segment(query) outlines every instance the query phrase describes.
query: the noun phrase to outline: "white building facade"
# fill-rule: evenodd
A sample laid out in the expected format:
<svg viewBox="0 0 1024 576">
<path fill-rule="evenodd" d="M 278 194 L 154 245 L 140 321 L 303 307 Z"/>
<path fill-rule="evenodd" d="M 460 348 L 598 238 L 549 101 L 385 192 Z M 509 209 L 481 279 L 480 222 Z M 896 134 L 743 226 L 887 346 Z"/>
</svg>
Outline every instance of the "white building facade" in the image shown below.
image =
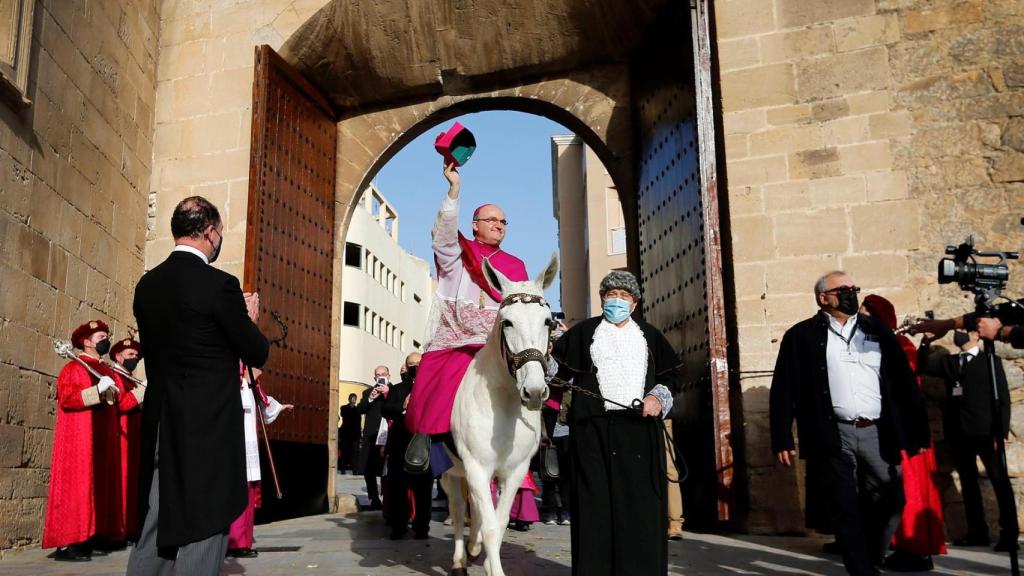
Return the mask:
<svg viewBox="0 0 1024 576">
<path fill-rule="evenodd" d="M 433 285 L 428 263 L 403 250 L 398 243 L 398 213 L 373 184 L 361 195 L 360 206 L 353 214 L 346 239 L 342 278 L 342 323 L 340 341 L 340 379 L 342 383 L 342 404 L 349 392 L 359 392 L 361 387 L 345 385 L 358 382 L 370 383 L 374 369 L 378 364 L 390 367 L 393 381 L 399 381 L 398 371 L 408 354 L 423 349 Z"/>
</svg>

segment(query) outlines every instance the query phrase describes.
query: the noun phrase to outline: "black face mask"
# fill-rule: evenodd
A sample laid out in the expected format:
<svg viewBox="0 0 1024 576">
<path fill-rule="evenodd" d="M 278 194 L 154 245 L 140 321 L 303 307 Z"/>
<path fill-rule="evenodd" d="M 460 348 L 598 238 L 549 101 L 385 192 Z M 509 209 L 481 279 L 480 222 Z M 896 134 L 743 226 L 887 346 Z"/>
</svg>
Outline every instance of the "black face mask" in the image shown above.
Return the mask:
<svg viewBox="0 0 1024 576">
<path fill-rule="evenodd" d="M 140 360 L 139 358 L 131 358 L 123 361 L 122 364 L 124 368 L 130 372 L 134 371 L 138 364 Z"/>
<path fill-rule="evenodd" d="M 97 354 L 101 356 L 105 355 L 109 352 L 111 345 L 109 338 L 105 338 L 95 344 Z"/>
<path fill-rule="evenodd" d="M 961 348 L 965 345 L 970 341 L 970 337 L 969 333 L 956 331 L 953 335 L 953 339 L 954 343 L 957 347 Z"/>
<path fill-rule="evenodd" d="M 857 293 L 853 291 L 844 291 L 838 293 L 837 296 L 838 303 L 835 308 L 835 309 L 847 315 L 854 315 L 859 309 L 859 303 Z"/>
<path fill-rule="evenodd" d="M 406 379 L 410 381 L 415 380 L 418 369 L 418 365 L 417 365 L 407 367 L 406 374 Z"/>
<path fill-rule="evenodd" d="M 212 254 L 209 259 L 209 263 L 211 264 L 215 262 L 219 256 L 223 243 L 223 234 L 217 233 L 220 238 L 220 242 L 214 246 L 214 250 Z"/>
</svg>

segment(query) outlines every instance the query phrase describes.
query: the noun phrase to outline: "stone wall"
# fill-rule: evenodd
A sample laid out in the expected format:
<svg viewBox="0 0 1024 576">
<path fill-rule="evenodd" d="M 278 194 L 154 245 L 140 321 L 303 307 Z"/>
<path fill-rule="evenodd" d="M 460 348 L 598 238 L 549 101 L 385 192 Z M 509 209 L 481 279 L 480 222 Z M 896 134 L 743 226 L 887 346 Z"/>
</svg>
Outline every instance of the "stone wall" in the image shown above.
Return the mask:
<svg viewBox="0 0 1024 576">
<path fill-rule="evenodd" d="M 51 338 L 68 339 L 74 326 L 97 317 L 109 322 L 115 336 L 127 335 L 135 328 L 130 306 L 133 287 L 143 269 L 147 199 L 150 179 L 159 5 L 155 2 L 37 0 L 32 33 L 29 83 L 24 96 L 33 103 L 23 110 L 0 101 L 0 387 L 0 553 L 37 542 L 41 536 L 48 482 L 55 411 L 55 378 L 64 363 L 53 353 Z"/>
<path fill-rule="evenodd" d="M 880 293 L 893 301 L 900 316 L 934 308 L 940 316 L 969 309 L 957 288 L 937 288 L 934 269 L 945 245 L 959 242 L 971 231 L 985 248 L 1020 249 L 1024 231 L 1017 223 L 1024 208 L 1024 137 L 1024 72 L 1024 6 L 1015 1 L 821 0 L 718 0 L 716 14 L 739 349 L 742 370 L 772 369 L 781 336 L 788 327 L 816 311 L 811 288 L 815 278 L 829 269 L 845 268 L 866 293 Z M 750 511 L 746 524 L 751 531 L 802 531 L 802 474 L 774 465 L 767 428 L 768 379 L 742 379 Z M 959 494 L 950 480 L 943 495 L 951 516 L 947 533 L 960 535 Z M 1024 293 L 1024 275 L 1017 265 L 1011 292 Z M 934 417 L 933 432 L 943 453 L 941 426 Z M 1012 381 L 1019 386 L 1020 368 L 1008 366 Z M 928 393 L 934 402 L 942 395 L 931 385 Z"/>
<path fill-rule="evenodd" d="M 165 0 L 160 21 L 160 56 L 157 72 L 157 99 L 153 155 L 152 218 L 147 236 L 146 267 L 151 268 L 163 260 L 174 245 L 170 230 L 170 216 L 177 202 L 191 195 L 202 195 L 219 207 L 225 226 L 224 246 L 217 266 L 241 278 L 243 274 L 244 242 L 248 189 L 254 47 L 264 43 L 277 50 L 292 33 L 329 0 L 231 0 L 212 2 Z"/>
</svg>

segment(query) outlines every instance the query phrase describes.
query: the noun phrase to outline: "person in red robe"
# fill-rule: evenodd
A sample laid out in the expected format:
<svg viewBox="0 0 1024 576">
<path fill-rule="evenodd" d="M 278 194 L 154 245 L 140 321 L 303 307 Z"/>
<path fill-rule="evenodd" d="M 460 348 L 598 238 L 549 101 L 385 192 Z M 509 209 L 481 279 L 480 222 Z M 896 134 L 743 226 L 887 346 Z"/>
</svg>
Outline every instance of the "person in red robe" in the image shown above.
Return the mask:
<svg viewBox="0 0 1024 576">
<path fill-rule="evenodd" d="M 910 457 L 904 452 L 902 458 L 902 473 L 905 501 L 900 524 L 893 538 L 893 553 L 885 559 L 884 565 L 886 569 L 894 571 L 925 571 L 933 569 L 932 554 L 947 554 L 944 535 L 943 513 L 939 491 L 935 483 L 937 468 L 933 444 Z M 895 330 L 897 326 L 897 320 L 893 304 L 881 296 L 869 295 L 864 298 L 860 312 L 880 319 Z M 917 349 L 915 344 L 903 334 L 898 334 L 897 338 L 900 342 L 912 369 L 917 372 Z"/>
<path fill-rule="evenodd" d="M 127 535 L 135 534 L 137 530 L 139 452 L 141 437 L 141 405 L 144 398 L 145 386 L 137 384 L 115 369 L 113 376 L 119 390 L 118 413 L 118 431 L 121 469 L 121 493 L 119 513 Z M 119 368 L 129 375 L 133 373 L 142 357 L 141 343 L 131 338 L 126 338 L 115 343 L 110 351 L 109 356 Z"/>
<path fill-rule="evenodd" d="M 111 368 L 101 362 L 102 355 L 107 353 L 110 346 L 108 325 L 99 320 L 93 320 L 78 327 L 72 334 L 71 343 L 83 352 L 80 357 L 99 377 L 93 375 L 83 364 L 73 360 L 63 367 L 57 381 L 57 409 L 51 465 L 51 473 L 43 536 L 43 548 L 57 548 L 53 558 L 64 561 L 86 561 L 91 559 L 93 543 L 123 538 L 124 525 L 117 511 L 120 494 L 120 452 L 117 440 L 117 411 L 114 405 L 118 391 Z"/>
</svg>

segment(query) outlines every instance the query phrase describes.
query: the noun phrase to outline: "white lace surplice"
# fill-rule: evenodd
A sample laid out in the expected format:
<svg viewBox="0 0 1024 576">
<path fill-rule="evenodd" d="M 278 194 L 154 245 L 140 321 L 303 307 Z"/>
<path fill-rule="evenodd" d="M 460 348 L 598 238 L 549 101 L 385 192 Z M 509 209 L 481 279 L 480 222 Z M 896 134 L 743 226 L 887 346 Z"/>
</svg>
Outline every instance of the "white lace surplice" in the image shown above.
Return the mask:
<svg viewBox="0 0 1024 576">
<path fill-rule="evenodd" d="M 426 351 L 457 348 L 468 344 L 484 344 L 494 324 L 499 304 L 489 294 L 474 283 L 462 263 L 460 246 L 458 240 L 458 223 L 459 201 L 445 196 L 432 231 L 432 243 L 438 274 L 438 285 L 433 299 L 427 333 Z"/>
<path fill-rule="evenodd" d="M 256 403 L 253 392 L 250 388 L 247 380 L 243 379 L 241 387 L 241 398 L 243 409 L 243 421 L 245 444 L 247 481 L 252 482 L 260 481 L 261 477 L 256 415 Z M 264 424 L 271 424 L 281 412 L 282 406 L 272 397 L 268 396 L 269 405 L 264 409 Z"/>
</svg>

